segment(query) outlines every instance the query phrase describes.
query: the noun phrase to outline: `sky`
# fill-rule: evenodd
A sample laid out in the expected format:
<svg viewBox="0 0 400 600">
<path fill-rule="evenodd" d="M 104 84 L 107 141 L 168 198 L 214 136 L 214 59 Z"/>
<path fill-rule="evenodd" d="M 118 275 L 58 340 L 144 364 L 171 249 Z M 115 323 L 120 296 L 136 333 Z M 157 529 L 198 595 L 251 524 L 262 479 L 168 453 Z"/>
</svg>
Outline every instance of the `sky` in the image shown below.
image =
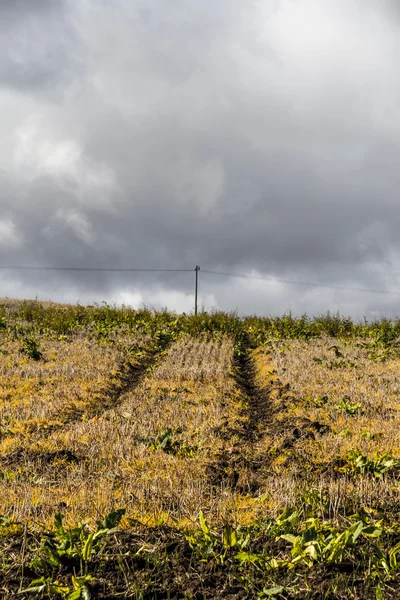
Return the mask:
<svg viewBox="0 0 400 600">
<path fill-rule="evenodd" d="M 184 272 L 96 272 L 0 269 L 0 296 L 84 303 L 105 302 L 192 312 L 194 305 L 194 267 L 199 264 L 199 308 L 235 310 L 241 314 L 320 314 L 329 311 L 360 318 L 400 317 L 400 69 L 400 3 L 396 0 L 62 0 L 0 0 L 0 266 L 73 267 L 116 269 L 189 269 Z M 209 274 L 203 271 L 240 274 L 248 278 Z"/>
</svg>

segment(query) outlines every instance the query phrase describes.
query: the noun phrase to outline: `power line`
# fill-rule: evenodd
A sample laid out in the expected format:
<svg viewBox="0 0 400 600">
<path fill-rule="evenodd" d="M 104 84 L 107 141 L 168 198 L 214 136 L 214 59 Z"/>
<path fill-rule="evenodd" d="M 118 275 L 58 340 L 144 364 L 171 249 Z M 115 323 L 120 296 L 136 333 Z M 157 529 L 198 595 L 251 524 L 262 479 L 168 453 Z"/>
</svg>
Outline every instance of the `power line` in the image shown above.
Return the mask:
<svg viewBox="0 0 400 600">
<path fill-rule="evenodd" d="M 194 269 L 156 269 L 150 268 L 146 269 L 138 268 L 107 268 L 85 267 L 61 267 L 57 266 L 53 267 L 49 266 L 15 266 L 17 265 L 10 266 L 0 265 L 0 270 L 26 270 L 49 271 L 74 271 L 97 272 L 168 272 L 193 272 Z"/>
<path fill-rule="evenodd" d="M 312 287 L 333 289 L 345 291 L 367 292 L 374 293 L 383 294 L 400 295 L 400 293 L 398 292 L 387 290 L 379 290 L 371 288 L 361 288 L 328 284 L 322 284 L 318 283 L 294 280 L 289 280 L 270 277 L 239 274 L 206 270 L 201 269 L 201 273 L 222 276 L 227 276 L 235 278 L 239 278 L 263 281 L 269 281 L 293 285 L 309 286 Z"/>
<path fill-rule="evenodd" d="M 319 288 L 332 289 L 344 291 L 352 291 L 366 293 L 374 293 L 400 296 L 399 292 L 388 290 L 380 290 L 372 288 L 363 288 L 330 284 L 324 284 L 313 282 L 283 279 L 265 276 L 259 276 L 201 269 L 201 273 L 219 276 L 224 276 L 228 277 L 262 281 L 267 281 L 281 283 L 289 285 L 304 286 Z M 116 268 L 86 267 L 37 266 L 14 265 L 0 265 L 0 270 L 51 271 L 97 272 L 106 272 L 143 273 L 147 272 L 156 273 L 191 272 L 195 271 L 197 280 L 198 274 L 200 267 L 193 269 L 171 268 L 167 269 L 151 268 Z"/>
</svg>

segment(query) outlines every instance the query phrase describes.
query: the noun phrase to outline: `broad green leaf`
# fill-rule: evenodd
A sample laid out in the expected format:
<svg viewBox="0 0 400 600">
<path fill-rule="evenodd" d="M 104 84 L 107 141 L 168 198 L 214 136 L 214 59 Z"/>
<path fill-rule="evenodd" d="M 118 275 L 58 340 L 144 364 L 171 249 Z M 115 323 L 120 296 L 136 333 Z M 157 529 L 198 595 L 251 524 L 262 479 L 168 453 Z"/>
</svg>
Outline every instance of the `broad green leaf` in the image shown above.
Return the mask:
<svg viewBox="0 0 400 600">
<path fill-rule="evenodd" d="M 284 587 L 280 586 L 277 586 L 267 589 L 264 588 L 262 592 L 264 596 L 273 597 L 284 592 Z"/>
<path fill-rule="evenodd" d="M 247 552 L 240 552 L 235 555 L 236 559 L 242 562 L 260 562 L 260 560 L 265 560 L 263 559 L 267 558 L 262 555 L 249 553 Z"/>
<path fill-rule="evenodd" d="M 295 543 L 298 538 L 299 537 L 291 534 L 283 534 L 277 538 L 277 540 L 282 539 L 283 539 L 293 544 Z"/>
<path fill-rule="evenodd" d="M 391 569 L 396 570 L 398 565 L 396 553 L 389 553 L 389 564 Z"/>
<path fill-rule="evenodd" d="M 59 512 L 55 514 L 54 521 L 55 528 L 58 535 L 62 536 L 66 533 L 65 532 L 63 525 L 63 515 Z"/>
<path fill-rule="evenodd" d="M 202 530 L 205 536 L 209 539 L 210 530 L 207 524 L 206 520 L 204 516 L 203 511 L 200 511 L 199 516 L 199 522 Z"/>
<path fill-rule="evenodd" d="M 281 567 L 290 565 L 289 561 L 284 559 L 279 559 L 271 558 L 269 562 L 269 566 L 273 569 L 278 569 Z"/>
<path fill-rule="evenodd" d="M 397 555 L 400 554 L 400 543 L 393 548 L 389 551 L 389 562 L 391 569 L 396 570 L 398 566 Z"/>
<path fill-rule="evenodd" d="M 318 554 L 315 545 L 310 545 L 305 549 L 305 553 L 309 555 L 312 559 L 316 561 L 318 558 Z"/>
<path fill-rule="evenodd" d="M 237 543 L 237 536 L 236 532 L 232 527 L 232 526 L 228 524 L 224 527 L 223 538 L 223 542 L 224 548 L 228 548 L 235 547 Z"/>
<path fill-rule="evenodd" d="M 85 542 L 82 551 L 82 557 L 85 562 L 91 561 L 90 560 L 93 546 L 94 532 L 90 533 Z"/>
<path fill-rule="evenodd" d="M 50 585 L 49 590 L 51 594 L 55 594 L 65 596 L 65 594 L 69 593 L 70 589 L 69 587 L 63 586 L 57 583 Z"/>
<path fill-rule="evenodd" d="M 318 536 L 316 528 L 313 526 L 311 526 L 303 533 L 302 538 L 304 542 L 307 542 L 316 540 Z"/>
<path fill-rule="evenodd" d="M 116 530 L 114 529 L 110 529 L 107 528 L 103 529 L 99 529 L 95 532 L 93 534 L 93 544 L 99 539 L 100 539 L 106 535 L 107 535 Z"/>
<path fill-rule="evenodd" d="M 83 586 L 81 596 L 82 600 L 89 600 L 91 599 L 91 595 L 87 586 Z"/>
<path fill-rule="evenodd" d="M 299 516 L 297 512 L 294 508 L 286 508 L 277 519 L 276 522 L 279 526 L 287 522 L 288 523 L 292 525 L 298 524 L 299 520 Z"/>
<path fill-rule="evenodd" d="M 112 529 L 116 527 L 120 522 L 126 512 L 126 508 L 122 508 L 111 512 L 105 517 L 103 521 L 98 524 L 98 529 Z"/>
<path fill-rule="evenodd" d="M 379 537 L 382 533 L 382 529 L 372 526 L 363 527 L 362 534 L 368 537 L 372 537 L 375 538 Z"/>
<path fill-rule="evenodd" d="M 292 565 L 297 564 L 297 563 L 302 561 L 303 557 L 302 555 L 297 555 L 299 556 L 294 557 L 291 562 Z"/>
<path fill-rule="evenodd" d="M 91 595 L 89 590 L 87 586 L 85 585 L 79 585 L 76 590 L 69 594 L 67 598 L 67 600 L 89 600 L 91 599 Z"/>
<path fill-rule="evenodd" d="M 42 585 L 30 587 L 22 590 L 17 593 L 19 594 L 37 594 L 45 591 L 46 589 L 46 584 L 42 584 Z"/>
<path fill-rule="evenodd" d="M 362 533 L 364 525 L 362 521 L 359 521 L 350 527 L 348 531 L 351 532 L 353 540 L 354 542 L 358 537 L 361 533 Z"/>
</svg>

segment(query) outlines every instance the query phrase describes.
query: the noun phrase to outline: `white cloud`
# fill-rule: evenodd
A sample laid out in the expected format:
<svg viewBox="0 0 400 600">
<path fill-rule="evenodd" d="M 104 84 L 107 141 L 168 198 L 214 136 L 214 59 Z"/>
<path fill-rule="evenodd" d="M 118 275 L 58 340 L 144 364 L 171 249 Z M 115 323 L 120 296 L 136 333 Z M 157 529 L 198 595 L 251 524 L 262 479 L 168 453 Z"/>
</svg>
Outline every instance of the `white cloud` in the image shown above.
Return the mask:
<svg viewBox="0 0 400 600">
<path fill-rule="evenodd" d="M 56 214 L 56 218 L 66 223 L 72 230 L 79 239 L 88 245 L 93 245 L 96 239 L 91 225 L 86 216 L 76 210 L 59 209 Z"/>
<path fill-rule="evenodd" d="M 8 249 L 6 248 L 13 248 L 20 247 L 23 243 L 23 239 L 21 235 L 17 230 L 14 223 L 10 220 L 0 220 L 0 245 L 3 249 L 3 251 Z"/>
<path fill-rule="evenodd" d="M 62 131 L 58 131 L 57 123 L 52 124 L 46 120 L 45 115 L 33 114 L 25 119 L 23 123 L 17 128 L 14 134 L 14 159 L 17 170 L 23 172 L 25 176 L 33 179 L 44 175 L 56 180 L 61 189 L 70 191 L 72 186 L 76 198 L 82 205 L 94 205 L 107 210 L 111 210 L 109 194 L 111 190 L 115 193 L 116 183 L 114 174 L 111 168 L 103 163 L 97 163 L 85 154 L 79 141 L 65 136 Z"/>
</svg>

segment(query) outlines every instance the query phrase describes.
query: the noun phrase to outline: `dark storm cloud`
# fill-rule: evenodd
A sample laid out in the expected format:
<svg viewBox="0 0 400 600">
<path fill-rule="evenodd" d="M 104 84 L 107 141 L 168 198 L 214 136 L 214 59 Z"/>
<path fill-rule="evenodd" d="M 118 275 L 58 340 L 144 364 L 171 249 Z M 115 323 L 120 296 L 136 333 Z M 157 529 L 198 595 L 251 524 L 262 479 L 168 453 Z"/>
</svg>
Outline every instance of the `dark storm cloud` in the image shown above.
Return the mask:
<svg viewBox="0 0 400 600">
<path fill-rule="evenodd" d="M 0 141 L 0 207 L 1 263 L 110 267 L 191 268 L 198 264 L 205 268 L 327 284 L 397 290 L 400 267 L 398 196 L 400 178 L 397 160 L 400 137 L 400 83 L 397 66 L 400 45 L 392 2 L 349 0 L 262 1 L 224 0 L 217 2 L 143 0 L 40 2 L 0 3 L 2 57 L 0 61 L 0 111 L 4 116 Z M 206 305 L 250 311 L 319 311 L 335 308 L 355 314 L 395 313 L 397 298 L 279 284 L 213 278 L 203 274 L 201 288 Z M 9 288 L 19 294 L 46 294 L 58 299 L 116 297 L 191 309 L 193 275 L 153 276 L 83 275 L 72 273 L 28 273 L 8 275 Z"/>
</svg>

